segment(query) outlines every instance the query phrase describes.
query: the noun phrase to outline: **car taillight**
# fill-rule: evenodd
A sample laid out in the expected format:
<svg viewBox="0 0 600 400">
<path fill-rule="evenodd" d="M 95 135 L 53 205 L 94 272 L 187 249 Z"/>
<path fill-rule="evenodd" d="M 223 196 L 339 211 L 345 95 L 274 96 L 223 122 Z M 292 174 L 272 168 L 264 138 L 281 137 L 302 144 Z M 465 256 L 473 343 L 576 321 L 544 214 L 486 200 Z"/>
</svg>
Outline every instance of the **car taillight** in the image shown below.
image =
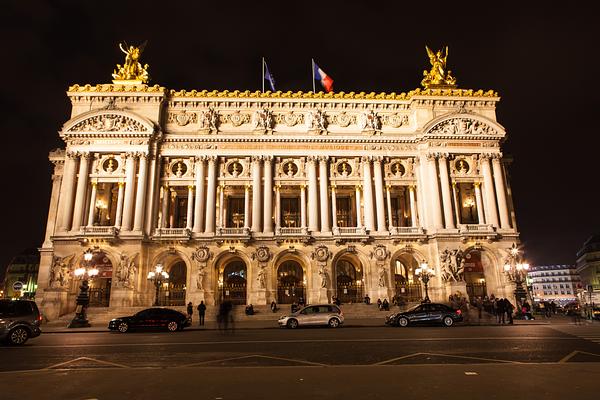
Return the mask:
<svg viewBox="0 0 600 400">
<path fill-rule="evenodd" d="M 462 313 L 463 312 L 459 309 L 460 310 L 456 310 L 456 314 L 461 315 Z"/>
<path fill-rule="evenodd" d="M 37 320 L 41 322 L 43 319 L 42 315 L 40 315 L 42 314 L 38 315 Z"/>
</svg>

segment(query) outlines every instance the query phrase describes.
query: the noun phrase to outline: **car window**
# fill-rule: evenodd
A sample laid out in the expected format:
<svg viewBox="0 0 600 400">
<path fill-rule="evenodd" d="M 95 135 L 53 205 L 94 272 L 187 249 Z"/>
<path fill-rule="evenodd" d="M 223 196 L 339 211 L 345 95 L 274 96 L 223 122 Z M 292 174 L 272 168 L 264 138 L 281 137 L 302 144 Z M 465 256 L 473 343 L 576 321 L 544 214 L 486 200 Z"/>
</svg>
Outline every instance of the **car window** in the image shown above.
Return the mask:
<svg viewBox="0 0 600 400">
<path fill-rule="evenodd" d="M 450 310 L 449 309 L 449 307 L 445 305 L 441 304 L 439 304 L 435 306 L 435 309 L 438 311 L 442 311 L 442 312 Z"/>
<path fill-rule="evenodd" d="M 413 307 L 408 309 L 407 311 L 410 312 L 416 312 L 421 311 L 421 307 L 423 306 L 419 305 L 415 305 L 417 306 L 413 306 Z"/>
<path fill-rule="evenodd" d="M 329 306 L 319 306 L 318 308 L 318 312 L 321 313 L 327 313 L 331 312 L 331 307 Z"/>
<path fill-rule="evenodd" d="M 19 301 L 20 302 L 16 302 L 16 316 L 24 316 L 31 315 L 32 313 L 32 308 L 30 303 L 29 302 Z"/>
<path fill-rule="evenodd" d="M 428 304 L 424 304 L 426 305 L 422 305 L 422 310 L 423 312 L 427 312 L 434 311 L 435 309 L 432 305 Z"/>
<path fill-rule="evenodd" d="M 339 308 L 335 306 L 328 306 L 328 311 L 331 313 L 335 313 L 340 314 L 341 312 Z"/>
<path fill-rule="evenodd" d="M 145 310 L 138 312 L 136 315 L 136 317 L 141 318 L 149 318 L 151 314 L 150 310 Z"/>
<path fill-rule="evenodd" d="M 16 308 L 14 302 L 10 301 L 0 301 L 0 317 L 3 317 L 14 316 L 16 312 Z"/>
</svg>

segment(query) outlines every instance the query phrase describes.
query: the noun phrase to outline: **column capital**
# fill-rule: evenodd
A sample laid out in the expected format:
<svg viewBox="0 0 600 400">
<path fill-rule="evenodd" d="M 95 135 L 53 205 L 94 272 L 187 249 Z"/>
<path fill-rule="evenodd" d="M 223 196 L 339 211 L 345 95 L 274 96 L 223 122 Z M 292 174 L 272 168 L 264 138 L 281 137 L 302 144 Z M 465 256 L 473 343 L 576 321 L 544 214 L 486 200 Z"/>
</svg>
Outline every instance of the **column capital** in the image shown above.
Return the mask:
<svg viewBox="0 0 600 400">
<path fill-rule="evenodd" d="M 253 155 L 255 156 L 251 156 L 251 161 L 254 163 L 259 163 L 263 160 L 263 156 L 259 156 Z"/>
<path fill-rule="evenodd" d="M 273 161 L 274 157 L 270 155 L 266 155 L 268 156 L 261 156 L 265 163 L 271 163 Z"/>
<path fill-rule="evenodd" d="M 441 153 L 437 153 L 437 158 L 438 156 L 439 161 L 445 161 L 450 158 L 450 157 L 449 153 L 439 152 Z"/>
<path fill-rule="evenodd" d="M 87 160 L 89 160 L 92 156 L 92 154 L 90 152 L 86 151 L 81 151 L 83 152 L 78 152 L 81 158 Z"/>
<path fill-rule="evenodd" d="M 306 160 L 308 163 L 312 163 L 314 164 L 317 160 L 318 157 L 316 156 L 308 156 L 307 155 Z"/>
<path fill-rule="evenodd" d="M 427 153 L 426 156 L 427 160 L 430 161 L 434 161 L 438 158 L 438 154 L 434 153 Z"/>
<path fill-rule="evenodd" d="M 326 163 L 328 162 L 329 158 L 329 156 L 318 156 L 318 159 L 321 164 Z"/>
<path fill-rule="evenodd" d="M 218 157 L 215 155 L 209 155 L 211 156 L 206 156 L 206 158 L 210 165 L 211 164 L 215 164 L 217 160 Z"/>
<path fill-rule="evenodd" d="M 481 184 L 481 182 L 475 182 L 473 183 L 475 187 L 479 187 Z"/>
<path fill-rule="evenodd" d="M 91 185 L 94 187 L 96 187 L 98 183 L 97 180 L 91 180 Z"/>
<path fill-rule="evenodd" d="M 490 155 L 491 158 L 493 162 L 498 162 L 502 159 L 503 155 L 500 151 L 499 153 L 494 153 Z"/>
<path fill-rule="evenodd" d="M 362 155 L 361 160 L 363 164 L 368 163 L 370 163 L 372 160 L 372 156 L 363 156 Z"/>
<path fill-rule="evenodd" d="M 383 160 L 383 156 L 372 156 L 372 160 L 374 163 L 381 164 L 381 163 Z"/>
<path fill-rule="evenodd" d="M 192 157 L 192 160 L 197 163 L 201 163 L 207 160 L 208 157 L 206 156 L 194 156 L 196 157 Z"/>
<path fill-rule="evenodd" d="M 479 155 L 479 159 L 485 161 L 490 160 L 488 159 L 492 158 L 492 154 L 488 153 L 482 153 L 480 154 Z"/>
<path fill-rule="evenodd" d="M 193 190 L 195 188 L 194 184 L 191 184 L 187 186 L 189 190 Z"/>
</svg>

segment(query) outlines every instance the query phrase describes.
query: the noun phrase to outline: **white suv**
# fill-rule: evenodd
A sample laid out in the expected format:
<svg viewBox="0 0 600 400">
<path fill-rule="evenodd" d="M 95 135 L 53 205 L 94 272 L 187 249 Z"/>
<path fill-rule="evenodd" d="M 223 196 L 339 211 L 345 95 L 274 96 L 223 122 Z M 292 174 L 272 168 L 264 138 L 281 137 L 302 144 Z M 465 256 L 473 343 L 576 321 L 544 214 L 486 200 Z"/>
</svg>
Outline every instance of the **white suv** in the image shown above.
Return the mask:
<svg viewBox="0 0 600 400">
<path fill-rule="evenodd" d="M 331 304 L 318 304 L 314 305 L 308 305 L 289 315 L 281 316 L 278 321 L 280 327 L 286 327 L 291 329 L 295 329 L 299 326 L 315 326 L 319 325 L 328 326 L 332 328 L 338 328 L 344 321 L 344 317 L 342 312 L 338 306 Z"/>
</svg>

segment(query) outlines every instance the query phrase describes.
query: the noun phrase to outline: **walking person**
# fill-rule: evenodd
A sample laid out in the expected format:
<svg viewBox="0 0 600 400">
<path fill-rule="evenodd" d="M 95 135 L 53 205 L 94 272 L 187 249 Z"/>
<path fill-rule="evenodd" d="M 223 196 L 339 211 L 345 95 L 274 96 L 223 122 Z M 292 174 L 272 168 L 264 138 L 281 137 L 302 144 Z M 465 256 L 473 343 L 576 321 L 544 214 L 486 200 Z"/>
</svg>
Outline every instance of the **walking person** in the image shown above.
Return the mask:
<svg viewBox="0 0 600 400">
<path fill-rule="evenodd" d="M 511 302 L 507 299 L 504 300 L 505 304 L 505 308 L 508 319 L 508 324 L 513 324 L 513 313 L 514 307 Z"/>
<path fill-rule="evenodd" d="M 190 324 L 191 324 L 193 313 L 193 306 L 192 302 L 189 302 L 187 306 L 187 315 L 190 322 Z"/>
<path fill-rule="evenodd" d="M 272 312 L 275 313 L 277 310 L 277 305 L 275 301 L 273 300 L 271 303 L 270 307 Z"/>
<path fill-rule="evenodd" d="M 501 297 L 496 303 L 497 309 L 498 324 L 505 324 L 505 313 L 506 315 L 505 300 Z"/>
<path fill-rule="evenodd" d="M 201 302 L 197 307 L 198 312 L 199 316 L 199 326 L 203 326 L 204 324 L 206 308 L 206 306 L 202 300 Z"/>
</svg>

